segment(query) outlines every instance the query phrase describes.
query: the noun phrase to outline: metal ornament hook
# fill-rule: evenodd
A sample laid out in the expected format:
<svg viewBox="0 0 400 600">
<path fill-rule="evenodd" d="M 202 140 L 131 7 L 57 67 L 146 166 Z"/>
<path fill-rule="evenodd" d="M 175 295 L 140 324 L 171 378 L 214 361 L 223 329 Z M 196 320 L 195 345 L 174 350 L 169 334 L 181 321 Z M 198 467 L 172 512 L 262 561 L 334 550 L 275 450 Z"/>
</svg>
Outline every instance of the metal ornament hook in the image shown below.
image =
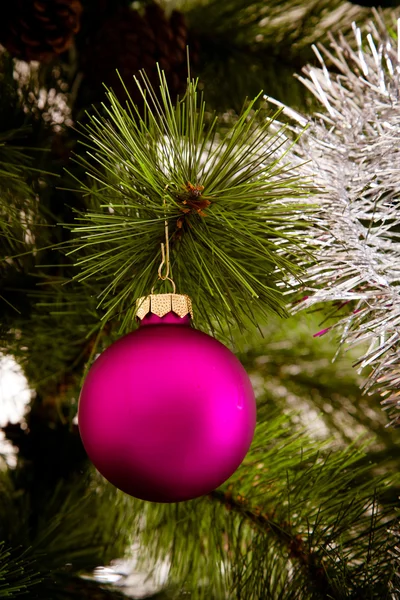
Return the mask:
<svg viewBox="0 0 400 600">
<path fill-rule="evenodd" d="M 161 243 L 161 249 L 162 259 L 158 269 L 158 279 L 164 281 L 169 281 L 172 285 L 174 295 L 176 292 L 176 284 L 170 276 L 170 262 L 169 239 L 169 233 L 168 222 L 165 218 L 165 243 Z M 166 198 L 164 195 L 164 209 L 166 206 Z M 162 272 L 165 265 L 165 274 Z M 150 293 L 153 293 L 154 285 Z M 168 183 L 165 189 L 166 191 L 168 187 Z"/>
</svg>

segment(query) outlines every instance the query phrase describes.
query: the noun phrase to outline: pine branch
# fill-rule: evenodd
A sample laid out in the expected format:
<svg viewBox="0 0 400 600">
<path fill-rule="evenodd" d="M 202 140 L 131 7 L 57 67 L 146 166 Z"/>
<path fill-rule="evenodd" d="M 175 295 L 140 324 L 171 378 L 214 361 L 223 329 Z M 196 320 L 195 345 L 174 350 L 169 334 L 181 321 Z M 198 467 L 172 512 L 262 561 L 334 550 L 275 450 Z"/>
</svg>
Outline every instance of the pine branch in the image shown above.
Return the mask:
<svg viewBox="0 0 400 600">
<path fill-rule="evenodd" d="M 396 458 L 398 451 L 398 436 L 395 430 L 386 427 L 387 421 L 385 414 L 376 410 L 380 400 L 379 395 L 361 395 L 360 388 L 364 379 L 352 367 L 367 348 L 362 346 L 337 353 L 329 336 L 313 337 L 331 317 L 329 312 L 320 310 L 313 313 L 299 313 L 286 320 L 270 319 L 268 325 L 261 327 L 262 338 L 255 342 L 250 335 L 234 335 L 236 347 L 240 349 L 239 357 L 252 379 L 255 392 L 263 395 L 263 404 L 258 408 L 261 419 L 267 419 L 270 410 L 278 406 L 283 410 L 298 410 L 300 423 L 315 435 L 317 427 L 319 437 L 334 437 L 342 447 L 352 443 L 361 435 L 373 435 L 368 455 L 375 454 L 379 462 L 379 470 L 385 468 L 387 473 L 397 469 Z"/>
<path fill-rule="evenodd" d="M 145 526 L 141 531 L 143 558 L 170 560 L 170 584 L 182 585 L 195 598 L 206 598 L 212 588 L 214 597 L 258 598 L 304 599 L 349 598 L 367 597 L 380 599 L 389 598 L 388 585 L 393 575 L 392 562 L 389 553 L 395 542 L 387 539 L 387 529 L 396 522 L 392 506 L 380 506 L 380 498 L 389 482 L 371 475 L 371 466 L 359 464 L 363 456 L 362 448 L 351 447 L 329 453 L 327 444 L 312 441 L 303 433 L 293 430 L 289 417 L 270 413 L 268 421 L 259 423 L 252 449 L 242 465 L 226 485 L 212 493 L 209 498 L 176 505 L 145 505 Z"/>
<path fill-rule="evenodd" d="M 107 563 L 116 558 L 123 556 L 131 539 L 132 531 L 131 526 L 133 519 L 129 518 L 131 500 L 100 479 L 97 473 L 89 475 L 81 472 L 76 477 L 64 482 L 60 481 L 52 492 L 43 488 L 42 499 L 46 501 L 42 508 L 32 504 L 32 514 L 36 523 L 35 529 L 31 526 L 31 534 L 35 535 L 30 541 L 34 557 L 43 574 L 63 572 L 67 563 L 71 564 L 70 571 L 71 575 L 91 571 L 100 564 Z M 27 513 L 25 521 L 30 517 Z"/>
<path fill-rule="evenodd" d="M 392 593 L 393 598 L 396 600 L 400 597 L 400 544 L 398 543 L 392 551 L 391 553 L 393 557 L 394 561 L 394 566 L 395 572 L 393 580 L 391 583 L 390 589 Z M 400 533 L 398 529 L 391 532 L 392 535 L 394 535 L 397 541 L 400 542 Z"/>
<path fill-rule="evenodd" d="M 22 593 L 29 588 L 30 597 L 45 600 L 76 598 L 79 592 L 79 575 L 91 572 L 97 566 L 123 556 L 131 542 L 134 522 L 138 516 L 132 512 L 132 500 L 102 479 L 94 470 L 87 471 L 80 466 L 78 475 L 66 477 L 58 475 L 58 482 L 54 484 L 54 473 L 40 473 L 39 466 L 36 472 L 32 467 L 35 457 L 35 449 L 31 448 L 30 459 L 27 463 L 19 458 L 16 471 L 12 473 L 13 482 L 5 473 L 2 477 L 1 514 L 0 537 L 6 541 L 6 548 L 21 548 L 20 552 L 15 551 L 11 554 L 5 550 L 0 550 L 0 596 L 14 597 L 20 589 Z M 83 598 L 87 588 L 92 590 L 93 598 L 120 598 L 121 594 L 117 591 L 102 589 L 101 585 L 94 582 L 90 585 L 82 581 L 81 588 Z M 58 447 L 59 457 L 59 471 L 62 467 L 62 454 L 67 450 L 61 441 Z M 46 451 L 56 453 L 48 444 Z M 23 436 L 32 435 L 24 431 Z"/>
<path fill-rule="evenodd" d="M 259 43 L 255 47 L 243 46 L 237 46 L 229 33 L 223 36 L 213 35 L 212 30 L 207 30 L 199 37 L 200 57 L 196 70 L 199 74 L 201 83 L 207 91 L 207 103 L 225 117 L 233 119 L 236 113 L 240 112 L 244 97 L 255 97 L 261 88 L 265 90 L 268 95 L 276 98 L 295 109 L 310 113 L 313 106 L 317 105 L 312 95 L 292 74 L 307 62 L 297 55 L 292 57 L 287 55 L 287 50 L 282 56 L 276 55 L 274 49 L 261 47 Z"/>
<path fill-rule="evenodd" d="M 32 593 L 37 585 L 43 580 L 35 571 L 33 561 L 26 556 L 27 552 L 18 551 L 7 548 L 4 543 L 0 543 L 0 598 L 14 598 L 18 596 Z"/>
<path fill-rule="evenodd" d="M 32 223 L 33 191 L 27 181 L 27 168 L 31 165 L 31 161 L 24 151 L 14 145 L 15 139 L 23 135 L 23 131 L 18 130 L 0 133 L 0 253 L 3 258 L 7 258 L 11 255 L 21 252 L 28 240 L 29 230 L 29 222 Z"/>
<path fill-rule="evenodd" d="M 342 0 L 307 0 L 300 2 L 293 0 L 270 0 L 267 4 L 261 1 L 229 0 L 222 3 L 217 0 L 200 1 L 192 0 L 183 0 L 177 3 L 187 16 L 189 27 L 189 46 L 198 60 L 197 71 L 207 90 L 209 102 L 223 113 L 228 106 L 239 110 L 243 95 L 256 94 L 261 87 L 267 94 L 296 109 L 309 113 L 316 106 L 313 96 L 293 78 L 293 73 L 300 70 L 306 63 L 315 60 L 311 45 L 319 42 L 326 43 L 329 34 L 341 31 L 345 34 L 351 32 L 351 25 L 354 20 L 363 25 L 371 15 L 371 11 Z M 388 9 L 384 14 L 387 21 L 392 20 Z"/>
<path fill-rule="evenodd" d="M 136 298 L 148 294 L 157 280 L 157 268 L 160 261 L 160 245 L 164 240 L 164 219 L 169 222 L 172 272 L 179 290 L 191 295 L 198 315 L 207 305 L 213 314 L 206 326 L 213 328 L 228 323 L 257 323 L 256 313 L 273 312 L 284 315 L 283 298 L 276 283 L 288 273 L 299 276 L 298 257 L 305 254 L 306 236 L 303 214 L 304 208 L 297 199 L 310 191 L 285 161 L 287 139 L 282 132 L 270 133 L 273 117 L 260 122 L 261 109 L 255 109 L 256 100 L 248 104 L 225 137 L 217 133 L 215 120 L 205 129 L 205 104 L 196 91 L 196 84 L 189 81 L 186 96 L 173 107 L 164 77 L 160 75 L 162 101 L 158 100 L 144 77 L 143 95 L 148 94 L 146 118 L 142 118 L 134 105 L 128 103 L 124 109 L 113 93 L 108 93 L 110 107 L 104 107 L 106 117 L 94 114 L 88 127 L 88 160 L 78 157 L 78 161 L 83 162 L 93 183 L 81 186 L 95 207 L 77 218 L 75 229 L 80 272 L 76 277 L 80 282 L 89 278 L 102 286 L 98 307 L 105 311 L 105 320 L 117 316 L 122 320 L 121 330 L 132 328 Z"/>
<path fill-rule="evenodd" d="M 42 284 L 36 293 L 30 292 L 31 303 L 35 305 L 29 319 L 16 317 L 13 322 L 15 329 L 23 331 L 24 343 L 22 347 L 15 330 L 9 331 L 4 341 L 4 346 L 23 368 L 30 384 L 37 392 L 58 397 L 56 389 L 58 385 L 71 385 L 82 378 L 86 363 L 96 350 L 99 332 L 105 331 L 100 320 L 101 315 L 95 310 L 96 300 L 90 300 L 91 289 L 87 286 L 81 286 L 79 290 L 68 289 L 65 279 L 61 277 L 48 281 L 38 281 Z M 42 358 L 45 353 L 47 359 L 44 363 Z M 109 339 L 104 335 L 103 344 Z"/>
<path fill-rule="evenodd" d="M 2 323 L 5 330 L 9 328 L 13 318 L 29 312 L 30 306 L 26 296 L 29 286 L 38 277 L 37 272 L 33 274 L 35 267 L 41 260 L 36 256 L 38 249 L 48 245 L 50 231 L 55 222 L 43 199 L 48 188 L 47 175 L 49 174 L 44 161 L 45 152 L 32 115 L 27 116 L 28 110 L 22 99 L 22 92 L 12 60 L 7 54 L 0 50 L 0 243 L 0 270 L 1 288 L 0 297 L 4 319 Z M 33 94 L 31 88 L 26 84 L 25 95 Z"/>
<path fill-rule="evenodd" d="M 31 129 L 25 115 L 21 100 L 19 87 L 15 77 L 14 64 L 12 59 L 4 50 L 0 50 L 0 198 L 0 253 L 2 260 L 25 250 L 25 245 L 29 245 L 32 234 L 31 230 L 34 224 L 37 213 L 37 204 L 34 200 L 34 191 L 30 185 L 29 178 L 34 172 L 32 157 L 28 153 L 27 148 L 23 146 Z"/>
<path fill-rule="evenodd" d="M 261 49 L 272 49 L 275 55 L 298 56 L 302 52 L 305 59 L 310 58 L 310 45 L 325 38 L 334 26 L 335 31 L 349 32 L 353 21 L 357 19 L 361 22 L 371 15 L 370 11 L 339 0 L 309 0 L 299 3 L 292 0 L 270 0 L 267 5 L 261 0 L 255 0 L 250 3 L 245 0 L 228 0 L 221 4 L 218 0 L 208 0 L 197 2 L 185 10 L 191 27 L 195 31 L 201 33 L 212 32 L 212 36 L 229 36 L 231 42 L 238 45 L 257 46 Z M 183 0 L 183 8 L 188 1 Z"/>
<path fill-rule="evenodd" d="M 307 542 L 298 534 L 294 531 L 288 522 L 279 523 L 275 521 L 266 513 L 262 513 L 260 507 L 247 507 L 248 503 L 247 499 L 243 496 L 239 494 L 236 498 L 233 497 L 232 490 L 226 491 L 216 490 L 209 494 L 210 498 L 224 505 L 227 510 L 236 512 L 244 519 L 253 524 L 256 529 L 260 529 L 265 534 L 273 535 L 281 546 L 286 550 L 290 559 L 295 559 L 306 572 L 306 576 L 313 588 L 328 597 L 333 597 L 337 590 L 332 584 L 327 575 L 325 566 L 320 556 L 315 553 L 307 546 Z"/>
</svg>

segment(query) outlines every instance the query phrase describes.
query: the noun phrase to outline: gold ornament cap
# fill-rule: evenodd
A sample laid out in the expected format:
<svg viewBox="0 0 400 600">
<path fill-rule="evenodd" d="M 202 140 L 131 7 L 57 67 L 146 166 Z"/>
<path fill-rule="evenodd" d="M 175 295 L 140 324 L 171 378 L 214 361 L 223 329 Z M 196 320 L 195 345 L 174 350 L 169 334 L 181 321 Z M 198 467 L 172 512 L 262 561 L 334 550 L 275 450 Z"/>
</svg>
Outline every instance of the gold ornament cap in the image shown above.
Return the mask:
<svg viewBox="0 0 400 600">
<path fill-rule="evenodd" d="M 156 315 L 161 318 L 170 312 L 173 312 L 177 315 L 182 318 L 189 314 L 193 318 L 192 302 L 189 296 L 184 294 L 166 293 L 164 294 L 151 294 L 148 296 L 144 296 L 136 300 L 137 309 L 136 316 L 141 320 L 147 315 L 151 313 Z"/>
</svg>

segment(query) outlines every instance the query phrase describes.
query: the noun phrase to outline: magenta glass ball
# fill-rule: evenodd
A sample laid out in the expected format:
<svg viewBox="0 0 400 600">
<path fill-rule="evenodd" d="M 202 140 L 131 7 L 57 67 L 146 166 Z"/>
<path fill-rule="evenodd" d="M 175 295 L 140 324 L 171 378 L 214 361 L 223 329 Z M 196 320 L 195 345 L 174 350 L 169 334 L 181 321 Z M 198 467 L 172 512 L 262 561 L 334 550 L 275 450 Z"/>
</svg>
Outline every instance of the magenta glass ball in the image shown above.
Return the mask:
<svg viewBox="0 0 400 600">
<path fill-rule="evenodd" d="M 122 337 L 97 358 L 87 376 L 79 400 L 78 422 L 83 443 L 89 457 L 100 473 L 118 488 L 135 497 L 154 502 L 178 502 L 207 494 L 228 479 L 242 462 L 252 442 L 256 423 L 256 407 L 253 389 L 245 369 L 230 350 L 212 337 L 190 327 L 190 317 L 181 318 L 170 312 L 163 319 L 151 314 L 144 318 L 139 329 Z"/>
</svg>

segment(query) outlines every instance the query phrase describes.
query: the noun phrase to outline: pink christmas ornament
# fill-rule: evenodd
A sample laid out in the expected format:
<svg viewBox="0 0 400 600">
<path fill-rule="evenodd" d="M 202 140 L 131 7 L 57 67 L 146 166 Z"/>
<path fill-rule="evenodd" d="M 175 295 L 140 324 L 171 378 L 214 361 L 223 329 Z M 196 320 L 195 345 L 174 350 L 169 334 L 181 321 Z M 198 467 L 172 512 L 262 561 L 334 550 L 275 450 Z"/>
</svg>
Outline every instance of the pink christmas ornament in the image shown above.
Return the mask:
<svg viewBox="0 0 400 600">
<path fill-rule="evenodd" d="M 146 298 L 147 305 L 141 308 L 142 321 L 139 329 L 121 338 L 98 357 L 89 371 L 80 396 L 78 418 L 82 440 L 89 457 L 101 474 L 118 488 L 135 497 L 154 502 L 178 502 L 207 494 L 228 479 L 242 462 L 252 442 L 256 421 L 256 407 L 253 390 L 247 373 L 233 353 L 217 340 L 190 327 L 190 309 L 187 297 L 174 294 L 162 294 Z M 170 310 L 175 309 L 181 316 Z"/>
</svg>

